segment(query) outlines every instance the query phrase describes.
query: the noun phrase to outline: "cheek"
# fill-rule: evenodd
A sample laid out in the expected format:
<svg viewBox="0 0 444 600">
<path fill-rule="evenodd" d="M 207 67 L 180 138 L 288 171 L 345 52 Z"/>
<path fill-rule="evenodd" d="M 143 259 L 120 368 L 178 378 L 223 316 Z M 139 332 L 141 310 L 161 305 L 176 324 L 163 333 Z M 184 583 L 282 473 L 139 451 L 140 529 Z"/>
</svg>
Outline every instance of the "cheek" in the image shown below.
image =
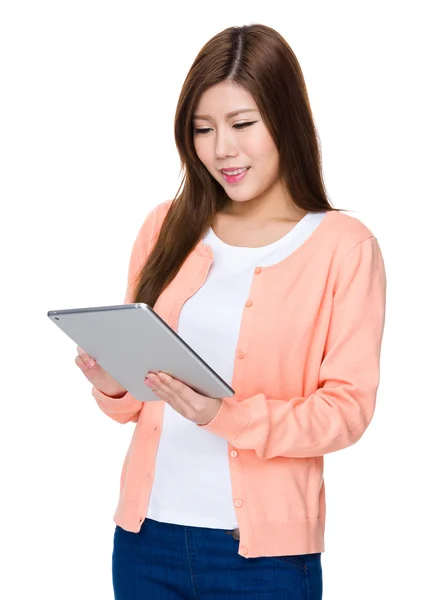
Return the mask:
<svg viewBox="0 0 444 600">
<path fill-rule="evenodd" d="M 198 135 L 194 142 L 194 145 L 196 153 L 200 161 L 209 169 L 210 163 L 211 150 L 209 144 L 201 140 Z"/>
<path fill-rule="evenodd" d="M 250 135 L 246 136 L 242 139 L 242 153 L 251 158 L 255 166 L 261 164 L 261 167 L 269 166 L 271 162 L 275 161 L 277 154 L 277 150 L 272 139 L 264 127 L 258 127 L 256 130 L 253 125 Z"/>
</svg>

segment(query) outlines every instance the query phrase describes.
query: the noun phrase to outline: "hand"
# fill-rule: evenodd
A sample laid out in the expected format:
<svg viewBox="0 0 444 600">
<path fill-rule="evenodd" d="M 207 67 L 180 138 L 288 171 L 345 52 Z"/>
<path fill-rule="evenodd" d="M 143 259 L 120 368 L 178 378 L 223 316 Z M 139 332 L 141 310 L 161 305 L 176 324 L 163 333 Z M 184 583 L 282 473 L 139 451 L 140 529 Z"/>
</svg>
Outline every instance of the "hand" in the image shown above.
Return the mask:
<svg viewBox="0 0 444 600">
<path fill-rule="evenodd" d="M 155 374 L 150 372 L 145 380 L 145 384 L 149 386 L 160 399 L 165 401 L 175 410 L 185 418 L 199 425 L 207 425 L 217 414 L 222 404 L 223 400 L 219 398 L 212 398 L 201 395 L 190 388 L 185 384 L 162 372 Z"/>
<path fill-rule="evenodd" d="M 84 351 L 77 345 L 77 350 L 78 354 L 75 358 L 75 362 L 79 367 L 90 382 L 95 387 L 106 395 L 117 398 L 122 397 L 128 392 L 113 378 Z"/>
</svg>

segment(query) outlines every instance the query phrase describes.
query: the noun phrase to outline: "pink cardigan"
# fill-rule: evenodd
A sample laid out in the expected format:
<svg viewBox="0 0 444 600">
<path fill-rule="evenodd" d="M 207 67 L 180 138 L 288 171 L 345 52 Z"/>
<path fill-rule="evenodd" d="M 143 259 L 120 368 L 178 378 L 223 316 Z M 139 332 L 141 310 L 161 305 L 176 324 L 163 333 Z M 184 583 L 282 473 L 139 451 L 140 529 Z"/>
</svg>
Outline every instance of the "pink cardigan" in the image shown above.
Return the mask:
<svg viewBox="0 0 444 600">
<path fill-rule="evenodd" d="M 323 552 L 326 511 L 322 456 L 350 446 L 360 439 L 372 419 L 380 376 L 380 353 L 385 320 L 386 276 L 383 258 L 376 238 L 361 221 L 343 213 L 329 212 L 307 240 L 292 254 L 277 264 L 266 267 L 257 265 L 242 319 L 232 385 L 237 394 L 225 399 L 218 414 L 205 428 L 228 441 L 228 454 L 234 503 L 240 531 L 239 554 L 246 558 Z M 157 449 L 162 429 L 164 401 L 141 403 L 128 393 L 121 399 L 112 399 L 93 387 L 92 393 L 98 405 L 108 416 L 122 424 L 132 421 L 137 423 L 123 466 L 120 485 L 120 497 L 114 517 L 114 522 L 130 532 L 138 532 L 146 516 L 155 470 Z M 188 257 L 176 277 L 160 296 L 154 309 L 175 331 L 182 305 L 204 283 L 213 259 L 211 248 L 200 241 Z M 135 278 L 153 247 L 163 219 L 172 203 L 168 201 L 160 204 L 148 214 L 137 236 L 131 254 L 125 303 L 131 302 Z"/>
</svg>

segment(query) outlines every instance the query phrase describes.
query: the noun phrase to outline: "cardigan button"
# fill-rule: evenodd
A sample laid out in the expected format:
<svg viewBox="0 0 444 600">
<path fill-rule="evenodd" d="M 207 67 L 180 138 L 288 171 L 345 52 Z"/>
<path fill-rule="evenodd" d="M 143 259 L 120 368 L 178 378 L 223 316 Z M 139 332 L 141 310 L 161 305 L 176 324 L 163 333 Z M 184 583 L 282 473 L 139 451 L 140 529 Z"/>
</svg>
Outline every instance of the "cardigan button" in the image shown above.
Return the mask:
<svg viewBox="0 0 444 600">
<path fill-rule="evenodd" d="M 235 501 L 235 505 L 238 507 L 241 507 L 243 504 L 242 500 L 239 499 Z"/>
<path fill-rule="evenodd" d="M 253 303 L 251 300 L 248 300 L 246 303 L 246 307 L 251 307 Z"/>
<path fill-rule="evenodd" d="M 238 352 L 237 356 L 239 359 L 243 359 L 245 355 L 245 353 L 241 351 L 239 352 Z"/>
<path fill-rule="evenodd" d="M 236 450 L 232 450 L 231 453 L 230 453 L 233 458 L 235 458 L 239 455 L 238 454 Z"/>
<path fill-rule="evenodd" d="M 243 545 L 240 549 L 240 553 L 245 556 L 248 552 L 248 549 L 244 546 Z"/>
<path fill-rule="evenodd" d="M 254 272 L 257 274 L 261 273 L 262 269 L 261 267 L 256 267 Z"/>
</svg>

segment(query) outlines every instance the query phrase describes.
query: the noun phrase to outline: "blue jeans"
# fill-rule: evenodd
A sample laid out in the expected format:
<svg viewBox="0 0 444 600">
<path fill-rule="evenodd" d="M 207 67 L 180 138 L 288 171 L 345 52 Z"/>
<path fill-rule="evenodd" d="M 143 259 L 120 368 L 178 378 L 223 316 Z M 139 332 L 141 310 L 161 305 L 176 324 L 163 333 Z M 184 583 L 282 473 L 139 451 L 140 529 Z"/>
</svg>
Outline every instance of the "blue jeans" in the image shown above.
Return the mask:
<svg viewBox="0 0 444 600">
<path fill-rule="evenodd" d="M 146 518 L 139 533 L 129 532 L 116 525 L 114 536 L 114 545 L 112 557 L 112 572 L 115 600 L 295 600 L 322 600 L 322 578 L 321 553 L 275 557 L 244 558 L 237 553 L 239 541 L 224 530 L 162 523 Z"/>
</svg>

